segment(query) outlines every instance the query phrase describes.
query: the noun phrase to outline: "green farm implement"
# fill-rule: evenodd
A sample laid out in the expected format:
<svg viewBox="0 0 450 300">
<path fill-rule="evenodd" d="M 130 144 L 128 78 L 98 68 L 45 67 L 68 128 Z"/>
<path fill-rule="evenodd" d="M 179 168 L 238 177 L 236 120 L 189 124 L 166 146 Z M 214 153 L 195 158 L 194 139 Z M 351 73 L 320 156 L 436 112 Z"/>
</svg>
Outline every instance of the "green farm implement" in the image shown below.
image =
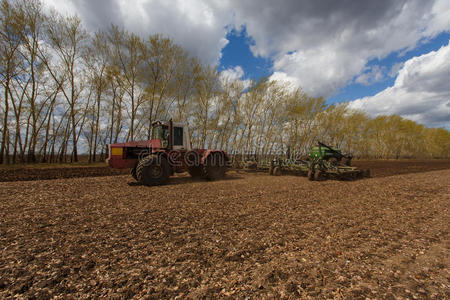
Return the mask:
<svg viewBox="0 0 450 300">
<path fill-rule="evenodd" d="M 351 166 L 352 155 L 345 154 L 339 149 L 331 147 L 320 142 L 318 142 L 318 146 L 312 148 L 308 154 L 310 161 L 308 175 L 309 180 L 314 180 L 319 181 L 329 179 L 350 180 L 361 179 L 366 177 L 370 177 L 370 170 L 362 170 Z"/>
<path fill-rule="evenodd" d="M 296 160 L 279 158 L 272 161 L 269 168 L 269 174 L 276 176 L 287 174 L 303 176 L 307 176 L 311 180 L 319 181 L 328 179 L 349 180 L 353 180 L 368 177 L 370 177 L 370 170 L 362 170 L 352 166 L 351 167 L 352 155 L 344 154 L 340 149 L 328 146 L 318 141 L 318 145 L 310 149 L 307 156 Z"/>
</svg>

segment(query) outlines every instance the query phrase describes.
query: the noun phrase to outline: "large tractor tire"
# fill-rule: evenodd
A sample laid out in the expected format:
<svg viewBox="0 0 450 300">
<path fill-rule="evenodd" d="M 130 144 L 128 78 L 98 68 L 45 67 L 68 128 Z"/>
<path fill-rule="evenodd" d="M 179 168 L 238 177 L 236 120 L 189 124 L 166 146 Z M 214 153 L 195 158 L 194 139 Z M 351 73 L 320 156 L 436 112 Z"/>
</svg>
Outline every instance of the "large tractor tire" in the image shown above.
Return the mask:
<svg viewBox="0 0 450 300">
<path fill-rule="evenodd" d="M 137 166 L 139 162 L 138 160 L 132 169 L 131 169 L 130 173 L 133 178 L 137 181 L 139 181 L 137 177 L 136 170 Z"/>
<path fill-rule="evenodd" d="M 192 167 L 188 167 L 188 173 L 189 173 L 191 177 L 196 178 L 200 178 L 205 176 L 204 170 L 202 166 L 190 166 Z"/>
<path fill-rule="evenodd" d="M 136 168 L 136 176 L 139 182 L 147 186 L 162 185 L 166 183 L 170 175 L 170 169 L 167 161 L 165 157 L 159 157 L 156 155 L 150 155 L 140 160 Z"/>
<path fill-rule="evenodd" d="M 211 180 L 211 181 L 223 178 L 225 176 L 226 170 L 226 166 L 221 164 L 221 162 L 225 162 L 224 158 L 220 156 L 224 155 L 220 153 L 215 153 L 210 155 L 206 158 L 206 160 L 204 166 L 204 173 L 207 180 Z"/>
<path fill-rule="evenodd" d="M 137 181 L 138 181 L 136 173 L 136 167 L 133 167 L 130 172 L 131 176 Z"/>
</svg>

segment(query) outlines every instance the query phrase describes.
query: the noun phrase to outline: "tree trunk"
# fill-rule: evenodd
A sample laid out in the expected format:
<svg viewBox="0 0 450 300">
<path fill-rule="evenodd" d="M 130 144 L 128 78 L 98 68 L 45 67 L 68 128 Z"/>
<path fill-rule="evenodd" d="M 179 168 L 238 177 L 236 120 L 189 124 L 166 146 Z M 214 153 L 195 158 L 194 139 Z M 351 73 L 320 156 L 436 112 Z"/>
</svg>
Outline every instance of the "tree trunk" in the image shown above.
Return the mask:
<svg viewBox="0 0 450 300">
<path fill-rule="evenodd" d="M 75 112 L 73 106 L 72 108 L 71 114 L 72 130 L 72 143 L 73 147 L 72 152 L 72 156 L 73 162 L 78 162 L 77 142 L 76 125 L 75 116 Z"/>
<path fill-rule="evenodd" d="M 43 147 L 43 152 L 41 160 L 42 164 L 43 163 L 47 162 L 47 149 L 49 137 L 50 126 L 53 110 L 53 105 L 52 105 L 49 111 L 48 119 L 46 129 L 45 137 Z"/>
<path fill-rule="evenodd" d="M 2 135 L 2 140 L 0 150 L 0 164 L 3 164 L 6 145 L 8 125 L 9 99 L 8 100 L 9 85 L 10 81 L 9 74 L 8 71 L 6 75 L 6 80 L 4 89 L 5 105 L 5 109 L 3 126 Z"/>
<path fill-rule="evenodd" d="M 97 106 L 96 117 L 95 132 L 93 152 L 93 160 L 95 163 L 96 159 L 96 156 L 98 140 L 99 122 L 100 117 L 101 101 L 101 95 L 102 91 L 100 90 L 98 91 L 97 100 Z"/>
</svg>

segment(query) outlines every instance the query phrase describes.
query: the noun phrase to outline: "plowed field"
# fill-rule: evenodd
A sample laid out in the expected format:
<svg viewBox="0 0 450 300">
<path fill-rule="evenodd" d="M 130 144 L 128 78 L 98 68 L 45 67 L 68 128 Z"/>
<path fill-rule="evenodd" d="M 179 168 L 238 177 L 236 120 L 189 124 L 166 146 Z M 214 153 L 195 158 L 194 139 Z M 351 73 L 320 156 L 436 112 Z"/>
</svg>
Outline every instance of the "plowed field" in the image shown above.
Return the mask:
<svg viewBox="0 0 450 300">
<path fill-rule="evenodd" d="M 296 298 L 394 299 L 400 297 L 414 299 L 432 298 L 439 299 L 450 298 L 449 267 L 450 169 L 392 176 L 392 171 L 372 171 L 374 178 L 350 182 L 331 181 L 311 182 L 304 177 L 286 176 L 275 177 L 259 174 L 230 173 L 225 180 L 213 182 L 194 180 L 183 174 L 171 179 L 167 186 L 147 187 L 135 184 L 129 175 L 32 181 L 0 182 L 0 298 L 155 298 Z"/>
</svg>

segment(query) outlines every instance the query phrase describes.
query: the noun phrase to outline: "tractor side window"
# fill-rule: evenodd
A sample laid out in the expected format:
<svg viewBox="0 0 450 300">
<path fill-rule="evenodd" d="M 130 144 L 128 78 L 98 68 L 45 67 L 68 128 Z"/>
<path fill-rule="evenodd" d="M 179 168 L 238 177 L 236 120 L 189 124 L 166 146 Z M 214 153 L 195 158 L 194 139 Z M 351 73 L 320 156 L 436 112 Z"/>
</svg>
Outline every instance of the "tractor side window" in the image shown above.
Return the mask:
<svg viewBox="0 0 450 300">
<path fill-rule="evenodd" d="M 168 126 L 164 125 L 163 128 L 162 140 L 167 141 L 169 136 L 169 133 Z"/>
<path fill-rule="evenodd" d="M 153 128 L 152 135 L 152 139 L 161 139 L 162 137 L 162 130 L 161 126 L 157 126 Z"/>
<path fill-rule="evenodd" d="M 158 126 L 153 128 L 153 133 L 152 138 L 156 139 L 167 140 L 168 138 L 168 134 L 169 134 L 168 130 L 168 126 L 162 125 L 164 126 Z"/>
<path fill-rule="evenodd" d="M 182 146 L 183 144 L 183 127 L 174 127 L 174 146 Z"/>
</svg>

